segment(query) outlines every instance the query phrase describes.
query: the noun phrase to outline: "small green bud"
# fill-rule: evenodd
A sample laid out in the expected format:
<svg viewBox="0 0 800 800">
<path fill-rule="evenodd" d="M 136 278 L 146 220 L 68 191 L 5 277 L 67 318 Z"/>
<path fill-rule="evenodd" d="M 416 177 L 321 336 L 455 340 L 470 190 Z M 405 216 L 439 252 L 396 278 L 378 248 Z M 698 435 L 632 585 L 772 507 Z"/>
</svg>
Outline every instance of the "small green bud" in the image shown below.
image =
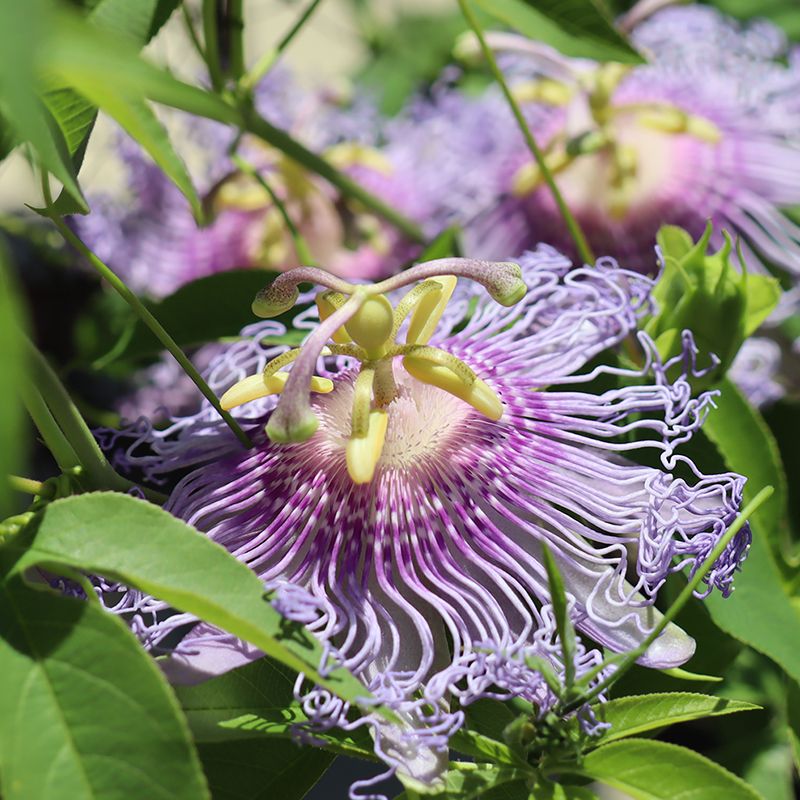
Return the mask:
<svg viewBox="0 0 800 800">
<path fill-rule="evenodd" d="M 653 293 L 659 311 L 647 323 L 645 329 L 655 340 L 661 357 L 666 360 L 678 354 L 681 348 L 681 332 L 685 329 L 691 330 L 701 354 L 708 359 L 713 352 L 721 362 L 716 369 L 695 382 L 695 389 L 703 389 L 719 380 L 726 372 L 744 341 L 766 318 L 778 302 L 780 291 L 776 280 L 765 276 L 748 274 L 740 252 L 741 272 L 731 264 L 733 243 L 728 233 L 723 231 L 724 243 L 717 253 L 707 253 L 713 229 L 710 221 L 701 239 L 696 244 L 685 230 L 672 226 L 662 226 L 657 238 L 663 262 L 663 271 Z"/>
</svg>

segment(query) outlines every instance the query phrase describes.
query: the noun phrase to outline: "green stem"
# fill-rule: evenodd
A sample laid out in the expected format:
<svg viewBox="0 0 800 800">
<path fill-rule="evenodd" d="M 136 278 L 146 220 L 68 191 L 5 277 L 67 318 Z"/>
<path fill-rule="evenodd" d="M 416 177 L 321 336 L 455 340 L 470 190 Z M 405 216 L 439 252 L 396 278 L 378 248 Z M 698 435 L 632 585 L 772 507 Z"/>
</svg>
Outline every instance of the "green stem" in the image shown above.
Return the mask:
<svg viewBox="0 0 800 800">
<path fill-rule="evenodd" d="M 119 277 L 86 246 L 80 238 L 55 213 L 48 216 L 54 223 L 64 238 L 84 256 L 98 273 L 118 292 L 161 343 L 172 355 L 186 373 L 231 429 L 243 445 L 248 448 L 253 447 L 250 439 L 230 414 L 222 409 L 216 396 L 186 355 L 153 315 Z"/>
<path fill-rule="evenodd" d="M 9 475 L 8 480 L 12 488 L 17 491 L 36 496 L 42 496 L 44 487 L 43 483 L 24 477 L 13 475 Z"/>
<path fill-rule="evenodd" d="M 486 41 L 481 27 L 468 4 L 468 0 L 458 0 L 461 11 L 468 24 L 478 38 L 482 51 L 490 70 L 500 87 L 516 120 L 527 145 L 535 160 L 561 214 L 582 260 L 588 264 L 594 264 L 595 258 L 577 221 L 570 211 L 559 190 L 542 152 L 535 140 L 520 108 L 508 86 L 491 50 Z"/>
<path fill-rule="evenodd" d="M 131 484 L 119 476 L 111 467 L 93 435 L 75 406 L 65 388 L 40 351 L 28 341 L 28 353 L 29 373 L 34 386 L 46 404 L 61 432 L 69 443 L 77 459 L 77 463 L 72 467 L 80 464 L 92 486 L 105 487 L 126 491 Z"/>
<path fill-rule="evenodd" d="M 240 80 L 245 71 L 244 46 L 244 33 L 243 0 L 229 0 L 227 8 L 227 21 L 229 37 L 229 56 L 230 60 L 229 69 L 230 76 L 236 81 Z"/>
<path fill-rule="evenodd" d="M 277 60 L 310 18 L 322 0 L 312 0 L 304 10 L 289 30 L 280 41 L 275 48 L 266 52 L 258 61 L 249 73 L 243 77 L 240 83 L 241 87 L 247 91 L 252 90 L 269 71 Z"/>
<path fill-rule="evenodd" d="M 196 31 L 187 6 L 186 3 L 181 3 L 181 9 L 185 27 L 195 50 L 202 60 L 205 62 L 206 58 L 204 50 Z"/>
<path fill-rule="evenodd" d="M 772 485 L 763 488 L 741 512 L 707 557 L 651 632 L 636 649 L 625 654 L 625 658 L 619 663 L 614 673 L 579 698 L 565 705 L 558 713 L 562 716 L 574 711 L 606 690 L 634 665 L 636 661 L 649 647 L 675 618 L 687 602 L 733 538 L 741 529 L 747 521 L 774 492 Z"/>
<path fill-rule="evenodd" d="M 25 381 L 19 387 L 23 402 L 29 415 L 61 471 L 65 472 L 80 465 L 78 457 L 70 443 L 64 435 L 39 391 L 32 384 Z"/>
<path fill-rule="evenodd" d="M 202 0 L 202 15 L 205 61 L 207 65 L 212 86 L 215 92 L 219 92 L 223 86 L 223 77 L 220 60 L 217 24 L 217 0 Z"/>
<path fill-rule="evenodd" d="M 293 241 L 298 258 L 303 265 L 316 266 L 316 262 L 305 240 L 300 233 L 289 215 L 285 205 L 255 167 L 240 156 L 234 153 L 231 157 L 234 164 L 241 170 L 255 179 L 258 183 L 268 194 L 281 215 Z"/>
</svg>

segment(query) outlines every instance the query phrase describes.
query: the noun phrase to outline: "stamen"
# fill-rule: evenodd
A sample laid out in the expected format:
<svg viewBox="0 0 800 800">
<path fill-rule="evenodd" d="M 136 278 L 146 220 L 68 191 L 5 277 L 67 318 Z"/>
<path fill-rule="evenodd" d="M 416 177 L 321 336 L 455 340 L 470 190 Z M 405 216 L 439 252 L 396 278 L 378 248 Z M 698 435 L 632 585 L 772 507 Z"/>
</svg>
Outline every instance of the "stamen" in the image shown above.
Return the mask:
<svg viewBox="0 0 800 800">
<path fill-rule="evenodd" d="M 348 441 L 346 448 L 346 462 L 349 475 L 356 484 L 369 483 L 372 479 L 383 449 L 388 423 L 388 415 L 386 411 L 377 409 L 370 412 L 369 416 L 367 433 L 362 437 L 351 437 Z"/>
<path fill-rule="evenodd" d="M 437 295 L 429 294 L 421 299 L 411 318 L 407 332 L 406 341 L 411 344 L 426 344 L 432 335 L 452 295 L 457 283 L 457 276 L 447 275 L 435 279 L 442 289 Z"/>
<path fill-rule="evenodd" d="M 318 294 L 315 299 L 321 321 L 325 320 L 336 310 L 342 307 L 346 301 L 346 297 L 340 292 L 327 291 Z M 339 328 L 332 336 L 333 341 L 342 344 L 347 344 L 352 341 L 350 336 L 344 328 Z"/>
<path fill-rule="evenodd" d="M 550 78 L 541 79 L 528 81 L 515 86 L 512 91 L 515 99 L 520 103 L 539 103 L 554 106 L 566 106 L 575 95 L 576 87 Z"/>
<path fill-rule="evenodd" d="M 463 400 L 481 413 L 493 420 L 499 420 L 503 413 L 502 403 L 494 391 L 480 379 L 475 374 L 464 362 L 444 351 L 428 346 L 407 346 L 397 350 L 408 353 L 403 360 L 403 367 L 416 379 L 428 384 L 436 386 Z"/>
<path fill-rule="evenodd" d="M 274 394 L 281 394 L 289 377 L 289 373 L 279 372 L 268 377 L 261 374 L 250 376 L 238 382 L 224 393 L 220 400 L 220 405 L 225 411 L 254 400 Z M 310 391 L 320 393 L 330 393 L 335 386 L 331 380 L 323 377 L 313 376 L 310 383 Z"/>
<path fill-rule="evenodd" d="M 319 325 L 303 346 L 276 408 L 272 414 L 266 428 L 267 434 L 272 441 L 281 443 L 307 440 L 316 430 L 319 422 L 309 406 L 309 387 L 317 359 L 324 346 L 335 330 L 346 324 L 359 309 L 366 299 L 364 292 L 358 288 L 344 305 Z"/>
<path fill-rule="evenodd" d="M 512 178 L 512 193 L 516 196 L 525 196 L 539 187 L 543 181 L 543 176 L 538 166 L 533 162 L 529 162 L 521 167 Z M 574 155 L 563 150 L 548 154 L 545 158 L 546 163 L 552 174 L 559 174 L 574 161 Z"/>
</svg>

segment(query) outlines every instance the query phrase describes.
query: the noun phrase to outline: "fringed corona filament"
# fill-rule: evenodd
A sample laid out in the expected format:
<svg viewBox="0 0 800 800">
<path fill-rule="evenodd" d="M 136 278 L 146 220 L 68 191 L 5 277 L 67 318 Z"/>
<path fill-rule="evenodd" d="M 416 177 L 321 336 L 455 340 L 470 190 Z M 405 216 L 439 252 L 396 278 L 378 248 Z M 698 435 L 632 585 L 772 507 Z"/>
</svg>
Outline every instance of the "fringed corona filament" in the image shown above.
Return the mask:
<svg viewBox="0 0 800 800">
<path fill-rule="evenodd" d="M 319 355 L 345 355 L 360 362 L 360 370 L 354 382 L 350 434 L 346 447 L 346 466 L 353 481 L 358 484 L 371 482 L 381 456 L 389 422 L 388 407 L 397 395 L 393 359 L 401 357 L 404 370 L 417 380 L 437 387 L 459 398 L 490 419 L 498 421 L 504 412 L 500 397 L 466 364 L 446 351 L 427 345 L 454 291 L 459 276 L 479 281 L 496 301 L 510 307 L 521 299 L 526 291 L 518 264 L 483 262 L 467 259 L 444 259 L 419 265 L 405 273 L 372 286 L 353 286 L 318 269 L 302 268 L 285 273 L 258 295 L 253 308 L 262 316 L 274 316 L 287 310 L 298 294 L 297 284 L 311 280 L 328 288 L 315 297 L 321 323 L 302 347 L 287 351 L 268 363 L 261 374 L 241 380 L 223 395 L 221 402 L 226 409 L 272 394 L 282 394 L 267 426 L 267 434 L 275 442 L 293 442 L 307 440 L 316 430 L 316 420 L 309 406 L 309 392 L 331 392 L 335 382 L 312 374 Z M 393 308 L 385 293 L 420 280 Z M 397 342 L 401 329 L 407 322 L 405 342 Z M 295 367 L 288 373 L 280 370 L 294 361 Z"/>
</svg>

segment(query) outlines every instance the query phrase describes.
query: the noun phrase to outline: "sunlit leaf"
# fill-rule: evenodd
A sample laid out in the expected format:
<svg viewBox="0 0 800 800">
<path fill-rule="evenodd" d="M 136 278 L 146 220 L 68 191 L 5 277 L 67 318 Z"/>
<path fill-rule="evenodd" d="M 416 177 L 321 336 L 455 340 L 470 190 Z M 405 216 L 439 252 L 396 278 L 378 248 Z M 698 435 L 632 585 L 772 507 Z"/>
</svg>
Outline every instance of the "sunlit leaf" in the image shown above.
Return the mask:
<svg viewBox="0 0 800 800">
<path fill-rule="evenodd" d="M 595 742 L 600 746 L 608 742 L 679 723 L 709 717 L 726 715 L 744 711 L 759 710 L 760 706 L 748 702 L 733 700 L 693 693 L 676 692 L 644 695 L 635 695 L 613 699 L 596 707 L 598 718 L 610 724 L 610 728 Z M 593 745 L 596 740 L 589 740 L 588 744 Z"/>
<path fill-rule="evenodd" d="M 128 800 L 142 797 L 154 800 L 201 800 L 209 797 L 198 760 L 177 705 L 163 676 L 122 622 L 93 603 L 60 597 L 50 592 L 27 587 L 18 579 L 0 582 L 0 675 L 0 789 L 5 800 Z"/>
<path fill-rule="evenodd" d="M 586 754 L 580 768 L 581 773 L 621 791 L 635 800 L 673 800 L 677 797 L 690 796 L 695 800 L 763 800 L 757 792 L 738 777 L 706 758 L 689 749 L 654 740 L 628 739 L 611 743 Z"/>
</svg>

